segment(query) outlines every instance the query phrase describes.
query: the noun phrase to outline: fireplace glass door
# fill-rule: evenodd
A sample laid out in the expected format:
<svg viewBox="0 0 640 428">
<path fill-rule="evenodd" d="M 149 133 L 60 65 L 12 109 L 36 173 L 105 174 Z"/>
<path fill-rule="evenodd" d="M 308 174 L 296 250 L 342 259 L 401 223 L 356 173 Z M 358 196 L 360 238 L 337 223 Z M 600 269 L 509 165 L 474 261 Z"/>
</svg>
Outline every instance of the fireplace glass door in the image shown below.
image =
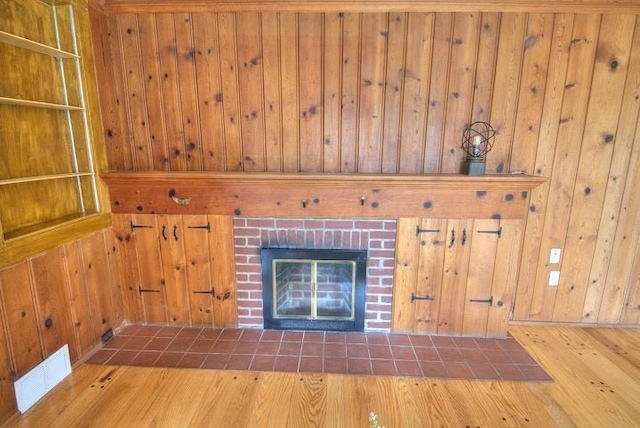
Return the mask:
<svg viewBox="0 0 640 428">
<path fill-rule="evenodd" d="M 297 249 L 261 248 L 263 311 L 264 327 L 268 329 L 306 330 L 363 331 L 366 283 L 366 251 L 359 250 Z"/>
<path fill-rule="evenodd" d="M 355 316 L 355 285 L 356 265 L 355 261 L 337 260 L 325 260 L 279 259 L 273 261 L 273 294 L 276 298 L 273 310 L 273 319 L 294 318 L 340 320 L 353 320 Z"/>
</svg>

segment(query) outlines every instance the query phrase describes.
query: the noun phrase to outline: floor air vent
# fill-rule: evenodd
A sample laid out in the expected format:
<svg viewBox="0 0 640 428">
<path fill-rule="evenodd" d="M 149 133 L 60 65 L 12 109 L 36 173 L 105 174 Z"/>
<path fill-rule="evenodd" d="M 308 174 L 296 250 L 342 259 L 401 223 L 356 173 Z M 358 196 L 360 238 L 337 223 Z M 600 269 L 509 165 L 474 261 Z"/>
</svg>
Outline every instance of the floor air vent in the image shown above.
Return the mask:
<svg viewBox="0 0 640 428">
<path fill-rule="evenodd" d="M 18 408 L 22 414 L 26 411 L 49 391 L 67 376 L 71 373 L 71 368 L 68 345 L 65 345 L 21 378 L 15 382 L 14 386 Z"/>
</svg>

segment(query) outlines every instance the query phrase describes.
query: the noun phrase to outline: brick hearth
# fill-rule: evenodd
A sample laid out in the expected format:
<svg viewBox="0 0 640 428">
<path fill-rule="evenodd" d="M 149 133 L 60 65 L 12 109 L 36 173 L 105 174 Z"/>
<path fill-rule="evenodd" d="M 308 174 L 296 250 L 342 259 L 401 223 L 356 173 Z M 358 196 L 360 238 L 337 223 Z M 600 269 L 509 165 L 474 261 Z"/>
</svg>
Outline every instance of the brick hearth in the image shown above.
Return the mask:
<svg viewBox="0 0 640 428">
<path fill-rule="evenodd" d="M 263 328 L 262 295 L 262 284 L 260 254 L 260 247 L 368 250 L 365 318 L 365 331 L 390 331 L 395 248 L 396 220 L 339 219 L 253 218 L 234 218 L 235 259 L 239 327 L 248 328 Z"/>
</svg>

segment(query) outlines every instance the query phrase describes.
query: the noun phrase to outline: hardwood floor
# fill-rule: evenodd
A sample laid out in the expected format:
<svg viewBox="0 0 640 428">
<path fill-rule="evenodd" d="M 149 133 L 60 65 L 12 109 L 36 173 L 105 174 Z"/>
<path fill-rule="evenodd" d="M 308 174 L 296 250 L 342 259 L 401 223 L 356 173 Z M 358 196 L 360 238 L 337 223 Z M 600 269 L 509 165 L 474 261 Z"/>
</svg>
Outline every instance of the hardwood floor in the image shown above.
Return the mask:
<svg viewBox="0 0 640 428">
<path fill-rule="evenodd" d="M 640 329 L 576 328 L 514 326 L 509 330 L 553 378 L 554 382 L 523 383 L 323 374 L 275 373 L 85 365 L 76 368 L 71 376 L 27 413 L 9 422 L 10 427 L 156 427 L 369 427 L 369 412 L 376 412 L 380 424 L 388 428 L 405 427 L 606 427 L 640 427 Z"/>
</svg>

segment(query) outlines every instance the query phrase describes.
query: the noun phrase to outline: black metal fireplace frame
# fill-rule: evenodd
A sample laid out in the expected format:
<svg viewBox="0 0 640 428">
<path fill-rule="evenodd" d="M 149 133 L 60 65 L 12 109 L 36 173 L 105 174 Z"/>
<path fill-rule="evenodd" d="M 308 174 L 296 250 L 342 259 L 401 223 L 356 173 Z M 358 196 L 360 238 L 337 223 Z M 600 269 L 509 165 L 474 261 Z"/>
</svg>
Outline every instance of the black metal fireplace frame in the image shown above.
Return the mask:
<svg viewBox="0 0 640 428">
<path fill-rule="evenodd" d="M 353 331 L 364 331 L 364 318 L 366 299 L 366 272 L 367 250 L 361 250 L 291 248 L 261 248 L 263 311 L 264 329 L 291 330 Z M 355 302 L 354 320 L 330 320 L 320 319 L 312 320 L 301 318 L 290 319 L 274 318 L 273 313 L 272 274 L 272 263 L 274 259 L 345 260 L 354 261 L 356 265 Z"/>
</svg>

